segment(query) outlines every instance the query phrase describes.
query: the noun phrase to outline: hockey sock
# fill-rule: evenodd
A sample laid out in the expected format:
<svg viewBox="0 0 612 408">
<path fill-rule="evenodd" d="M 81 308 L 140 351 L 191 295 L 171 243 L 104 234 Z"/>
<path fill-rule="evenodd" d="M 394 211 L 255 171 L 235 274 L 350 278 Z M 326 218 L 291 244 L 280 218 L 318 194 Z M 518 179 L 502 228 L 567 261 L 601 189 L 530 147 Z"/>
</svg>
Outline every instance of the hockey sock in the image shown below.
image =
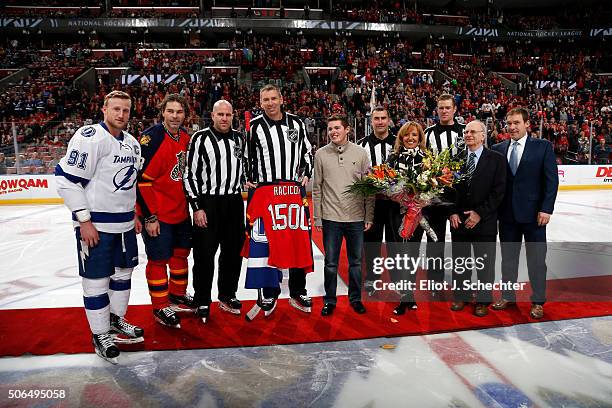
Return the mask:
<svg viewBox="0 0 612 408">
<path fill-rule="evenodd" d="M 124 317 L 125 313 L 126 313 L 129 301 L 131 285 L 131 275 L 134 268 L 121 268 L 115 267 L 115 274 L 110 279 L 109 289 L 110 305 L 110 311 L 117 316 Z"/>
<path fill-rule="evenodd" d="M 174 248 L 173 256 L 169 259 L 170 278 L 169 292 L 174 295 L 181 296 L 185 295 L 188 282 L 188 263 L 187 258 L 191 250 L 187 248 Z"/>
<path fill-rule="evenodd" d="M 109 285 L 109 278 L 94 279 L 82 278 L 82 284 L 84 296 L 83 297 L 86 315 L 91 330 L 93 334 L 100 334 L 107 333 L 110 329 L 110 302 L 108 293 Z"/>
<path fill-rule="evenodd" d="M 168 261 L 164 260 L 159 261 L 149 260 L 146 267 L 146 276 L 152 303 L 154 309 L 161 309 L 168 306 L 168 281 L 166 265 Z"/>
</svg>

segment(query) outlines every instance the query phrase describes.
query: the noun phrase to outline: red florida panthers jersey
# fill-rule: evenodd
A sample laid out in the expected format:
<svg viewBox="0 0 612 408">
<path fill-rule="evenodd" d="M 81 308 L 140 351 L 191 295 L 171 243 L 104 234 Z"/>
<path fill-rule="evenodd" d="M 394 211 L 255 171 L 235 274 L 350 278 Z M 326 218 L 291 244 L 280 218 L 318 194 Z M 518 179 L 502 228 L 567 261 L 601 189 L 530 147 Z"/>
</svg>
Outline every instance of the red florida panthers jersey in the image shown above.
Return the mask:
<svg viewBox="0 0 612 408">
<path fill-rule="evenodd" d="M 154 213 L 160 221 L 170 224 L 176 224 L 185 220 L 189 215 L 186 198 L 184 191 L 182 178 L 186 163 L 186 153 L 190 137 L 186 130 L 181 128 L 176 136 L 170 134 L 161 123 L 151 127 L 144 131 L 140 139 L 141 150 L 144 163 L 139 174 L 138 187 L 138 214 L 146 217 Z"/>
<path fill-rule="evenodd" d="M 300 185 L 293 182 L 278 182 L 278 183 L 262 185 L 255 190 L 247 208 L 247 219 L 251 227 L 255 220 L 259 218 L 263 220 L 264 227 L 269 246 L 268 265 L 278 268 L 302 268 L 307 269 L 312 268 L 313 262 L 310 232 L 311 226 L 307 200 L 305 196 L 305 191 Z"/>
</svg>

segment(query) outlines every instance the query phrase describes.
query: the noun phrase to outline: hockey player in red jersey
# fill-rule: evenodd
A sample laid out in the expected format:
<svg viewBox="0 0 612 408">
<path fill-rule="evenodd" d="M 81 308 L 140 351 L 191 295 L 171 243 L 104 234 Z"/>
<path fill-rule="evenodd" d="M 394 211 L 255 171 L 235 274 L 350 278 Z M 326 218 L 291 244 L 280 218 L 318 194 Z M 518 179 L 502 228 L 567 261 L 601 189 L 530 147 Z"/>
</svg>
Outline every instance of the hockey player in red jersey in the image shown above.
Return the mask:
<svg viewBox="0 0 612 408">
<path fill-rule="evenodd" d="M 163 122 L 146 129 L 140 139 L 140 143 L 144 162 L 138 178 L 138 213 L 144 221 L 143 238 L 148 260 L 146 270 L 146 275 L 152 302 L 154 319 L 162 324 L 173 327 L 180 327 L 180 318 L 175 312 L 194 312 L 195 308 L 192 297 L 186 293 L 188 278 L 188 264 L 187 260 L 191 246 L 191 222 L 182 182 L 186 159 L 186 153 L 190 137 L 182 125 L 188 113 L 188 104 L 184 98 L 176 94 L 168 94 L 160 105 Z M 171 272 L 168 280 L 167 266 Z"/>
</svg>

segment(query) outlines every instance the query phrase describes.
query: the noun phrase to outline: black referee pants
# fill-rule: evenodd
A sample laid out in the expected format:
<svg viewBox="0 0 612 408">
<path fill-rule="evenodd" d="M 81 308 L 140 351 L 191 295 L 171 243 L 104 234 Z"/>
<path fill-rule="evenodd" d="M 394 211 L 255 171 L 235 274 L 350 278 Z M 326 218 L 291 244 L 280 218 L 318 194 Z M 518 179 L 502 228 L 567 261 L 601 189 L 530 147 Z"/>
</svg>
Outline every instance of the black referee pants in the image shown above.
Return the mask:
<svg viewBox="0 0 612 408">
<path fill-rule="evenodd" d="M 198 305 L 207 305 L 211 303 L 211 290 L 215 267 L 214 262 L 216 252 L 220 246 L 220 250 L 217 286 L 220 300 L 225 300 L 235 297 L 242 265 L 242 258 L 240 254 L 245 239 L 244 208 L 242 196 L 238 194 L 223 196 L 209 196 L 204 198 L 202 205 L 207 217 L 207 227 L 203 228 L 193 225 L 193 255 L 194 259 L 193 274 L 194 298 Z"/>
</svg>

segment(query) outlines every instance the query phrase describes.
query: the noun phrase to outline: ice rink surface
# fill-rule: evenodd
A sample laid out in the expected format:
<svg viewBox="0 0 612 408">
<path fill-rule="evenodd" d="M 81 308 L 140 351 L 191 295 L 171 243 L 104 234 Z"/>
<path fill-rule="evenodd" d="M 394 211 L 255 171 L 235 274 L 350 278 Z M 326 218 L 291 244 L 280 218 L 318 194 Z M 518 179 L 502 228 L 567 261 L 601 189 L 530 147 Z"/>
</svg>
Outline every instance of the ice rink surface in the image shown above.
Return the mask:
<svg viewBox="0 0 612 408">
<path fill-rule="evenodd" d="M 235 407 L 328 407 L 612 407 L 612 317 L 604 317 L 519 325 L 512 327 L 419 336 L 267 347 L 122 353 L 119 365 L 113 366 L 92 354 L 0 358 L 0 406 L 60 406 Z M 82 293 L 77 271 L 74 237 L 68 210 L 61 206 L 0 206 L 0 309 L 13 309 L 82 306 Z M 551 242 L 612 242 L 612 191 L 561 191 L 547 234 Z M 133 274 L 131 304 L 150 304 L 144 274 L 144 247 L 140 241 L 140 265 Z M 9 391 L 34 389 L 66 389 L 64 400 L 8 399 Z M 310 296 L 323 295 L 322 254 L 315 246 L 315 273 L 309 275 L 307 284 Z M 253 290 L 241 290 L 237 296 L 243 300 L 256 298 Z M 319 310 L 315 306 L 312 318 L 319 319 Z M 346 294 L 346 287 L 342 284 L 338 294 Z"/>
</svg>

